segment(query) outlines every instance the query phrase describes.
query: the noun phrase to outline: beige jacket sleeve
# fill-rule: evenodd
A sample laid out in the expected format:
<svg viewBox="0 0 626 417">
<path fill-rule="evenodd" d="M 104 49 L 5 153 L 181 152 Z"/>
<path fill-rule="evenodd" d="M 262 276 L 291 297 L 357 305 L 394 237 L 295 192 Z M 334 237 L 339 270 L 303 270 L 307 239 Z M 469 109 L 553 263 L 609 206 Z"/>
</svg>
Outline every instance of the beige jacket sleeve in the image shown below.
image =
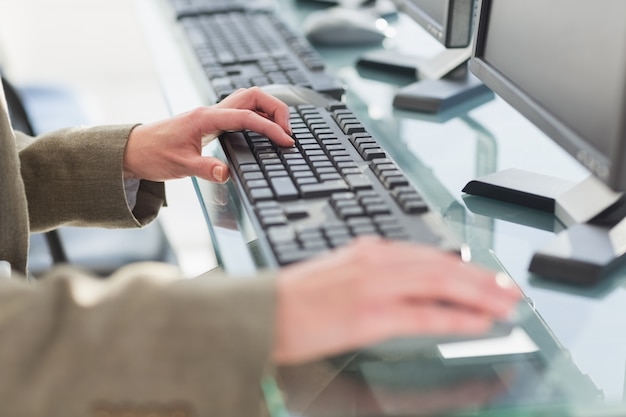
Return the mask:
<svg viewBox="0 0 626 417">
<path fill-rule="evenodd" d="M 123 185 L 123 156 L 126 143 L 133 126 L 104 126 L 63 129 L 39 136 L 36 140 L 16 131 L 22 177 L 26 193 L 31 231 L 41 231 L 65 225 L 111 227 L 138 227 L 154 219 L 165 200 L 163 183 L 141 181 L 136 205 L 132 216 L 127 205 Z"/>
<path fill-rule="evenodd" d="M 174 268 L 161 264 L 138 264 L 120 270 L 108 280 L 97 280 L 68 267 L 55 270 L 41 282 L 29 285 L 20 280 L 0 281 L 0 370 L 0 415 L 62 417 L 108 415 L 160 415 L 240 417 L 256 416 L 264 411 L 259 382 L 269 367 L 274 297 L 273 281 L 270 275 L 246 280 L 228 278 L 220 273 L 192 280 L 175 280 L 179 275 Z"/>
<path fill-rule="evenodd" d="M 77 269 L 66 267 L 55 270 L 41 280 L 28 282 L 15 271 L 11 279 L 0 278 L 0 416 L 73 417 L 108 415 L 257 416 L 262 410 L 259 386 L 263 373 L 267 370 L 273 338 L 274 304 L 274 286 L 271 273 L 246 280 L 230 278 L 220 273 L 193 280 L 181 280 L 177 269 L 161 264 L 139 264 L 125 268 L 106 280 L 97 279 Z M 29 226 L 31 230 L 43 230 L 64 224 L 133 227 L 149 221 L 156 215 L 164 200 L 162 184 L 143 182 L 133 214 L 127 207 L 122 180 L 122 154 L 131 126 L 74 129 L 52 133 L 37 140 L 18 134 L 19 160 L 16 150 L 16 138 L 8 120 L 4 99 L 0 92 L 0 259 L 7 259 L 16 270 L 24 270 Z"/>
</svg>

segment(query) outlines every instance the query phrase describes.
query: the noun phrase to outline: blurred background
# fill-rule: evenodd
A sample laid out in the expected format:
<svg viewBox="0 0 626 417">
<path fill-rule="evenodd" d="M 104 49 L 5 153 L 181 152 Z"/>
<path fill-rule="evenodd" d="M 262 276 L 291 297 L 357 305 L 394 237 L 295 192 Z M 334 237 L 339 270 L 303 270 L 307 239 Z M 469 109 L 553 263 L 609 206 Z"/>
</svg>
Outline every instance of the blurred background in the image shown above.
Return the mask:
<svg viewBox="0 0 626 417">
<path fill-rule="evenodd" d="M 78 101 L 90 124 L 145 123 L 170 116 L 159 88 L 159 82 L 131 0 L 0 0 L 0 64 L 11 81 L 18 86 L 60 86 L 71 91 Z M 162 210 L 159 219 L 176 253 L 180 265 L 185 275 L 191 277 L 214 267 L 216 263 L 207 228 L 190 179 L 167 182 L 168 206 Z"/>
</svg>

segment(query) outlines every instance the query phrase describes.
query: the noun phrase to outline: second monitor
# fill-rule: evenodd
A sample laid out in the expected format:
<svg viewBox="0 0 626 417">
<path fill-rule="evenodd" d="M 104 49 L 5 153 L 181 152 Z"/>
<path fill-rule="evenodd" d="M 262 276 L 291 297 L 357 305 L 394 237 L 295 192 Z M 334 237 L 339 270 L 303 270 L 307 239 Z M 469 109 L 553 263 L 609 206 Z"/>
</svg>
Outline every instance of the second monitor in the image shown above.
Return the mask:
<svg viewBox="0 0 626 417">
<path fill-rule="evenodd" d="M 585 0 L 526 0 L 522 2 L 499 0 L 481 0 L 479 22 L 476 33 L 476 48 L 471 64 L 472 71 L 499 95 L 580 162 L 592 175 L 582 182 L 572 185 L 565 181 L 516 170 L 506 170 L 469 183 L 464 191 L 533 208 L 552 211 L 567 228 L 533 257 L 528 270 L 543 277 L 581 284 L 595 284 L 606 272 L 626 259 L 626 42 L 626 3 L 622 0 L 607 0 L 597 7 Z"/>
<path fill-rule="evenodd" d="M 412 55 L 401 54 L 391 50 L 376 51 L 366 54 L 359 59 L 359 65 L 400 72 L 410 71 L 414 73 L 418 81 L 400 89 L 394 99 L 394 107 L 429 113 L 436 113 L 477 97 L 492 95 L 491 91 L 468 71 L 468 62 L 472 52 L 471 44 L 476 4 L 475 0 L 393 0 L 399 11 L 403 12 L 418 24 L 446 48 L 437 55 L 427 59 Z M 402 42 L 410 42 L 402 38 Z"/>
</svg>

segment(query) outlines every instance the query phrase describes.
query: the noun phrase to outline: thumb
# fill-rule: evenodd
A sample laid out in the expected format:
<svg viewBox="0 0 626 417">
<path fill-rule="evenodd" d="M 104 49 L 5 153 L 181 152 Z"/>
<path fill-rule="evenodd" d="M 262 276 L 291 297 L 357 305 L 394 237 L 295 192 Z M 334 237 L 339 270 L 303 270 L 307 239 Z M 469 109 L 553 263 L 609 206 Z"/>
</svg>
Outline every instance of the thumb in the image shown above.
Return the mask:
<svg viewBox="0 0 626 417">
<path fill-rule="evenodd" d="M 228 166 L 221 160 L 215 157 L 198 156 L 196 162 L 191 164 L 192 170 L 190 173 L 191 176 L 195 176 L 212 182 L 223 183 L 227 181 L 230 175 Z"/>
</svg>

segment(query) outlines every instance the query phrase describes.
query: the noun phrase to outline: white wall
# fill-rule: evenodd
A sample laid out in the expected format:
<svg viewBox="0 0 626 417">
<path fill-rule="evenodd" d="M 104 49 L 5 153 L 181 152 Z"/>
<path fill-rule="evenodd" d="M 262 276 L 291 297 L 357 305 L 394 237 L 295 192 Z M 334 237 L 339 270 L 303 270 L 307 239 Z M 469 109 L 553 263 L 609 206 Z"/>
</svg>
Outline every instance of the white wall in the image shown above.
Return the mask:
<svg viewBox="0 0 626 417">
<path fill-rule="evenodd" d="M 147 122 L 168 116 L 152 61 L 136 18 L 132 0 L 0 0 L 0 58 L 7 73 L 15 84 L 61 84 L 76 92 L 92 124 L 105 124 Z M 198 227 L 204 220 L 189 179 L 172 181 L 167 184 L 169 206 L 163 210 L 160 218 L 178 253 L 182 268 L 189 277 L 215 266 L 215 261 L 206 227 Z"/>
</svg>

